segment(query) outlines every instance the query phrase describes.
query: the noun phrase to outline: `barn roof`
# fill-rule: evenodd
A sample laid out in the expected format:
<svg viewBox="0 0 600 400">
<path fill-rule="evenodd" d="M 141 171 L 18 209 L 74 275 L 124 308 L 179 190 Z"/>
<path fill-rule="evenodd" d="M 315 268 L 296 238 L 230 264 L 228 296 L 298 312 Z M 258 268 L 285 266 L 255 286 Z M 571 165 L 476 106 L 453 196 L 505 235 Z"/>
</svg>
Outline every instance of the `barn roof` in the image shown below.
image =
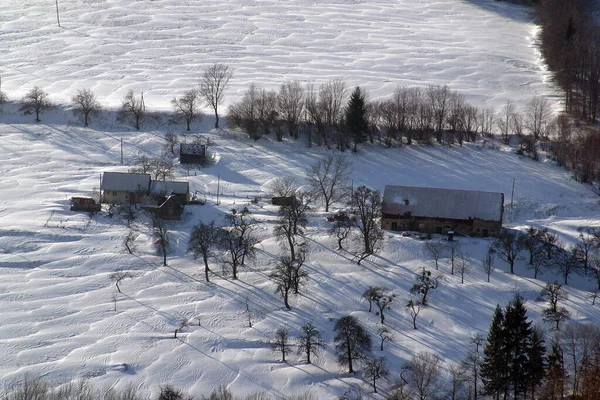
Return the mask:
<svg viewBox="0 0 600 400">
<path fill-rule="evenodd" d="M 169 181 L 152 181 L 150 188 L 151 193 L 155 193 L 157 194 L 162 193 L 166 193 L 167 195 L 174 194 L 187 194 L 189 191 L 189 182 Z"/>
<path fill-rule="evenodd" d="M 117 172 L 104 172 L 100 190 L 119 191 L 128 191 L 133 192 L 139 189 L 148 190 L 150 183 L 150 175 L 146 174 L 123 173 Z"/>
<path fill-rule="evenodd" d="M 382 210 L 383 214 L 401 214 L 409 213 L 413 216 L 455 219 L 463 219 L 476 218 L 491 221 L 501 221 L 503 208 L 503 193 L 463 190 L 420 187 L 398 186 L 387 185 L 384 191 Z"/>
</svg>

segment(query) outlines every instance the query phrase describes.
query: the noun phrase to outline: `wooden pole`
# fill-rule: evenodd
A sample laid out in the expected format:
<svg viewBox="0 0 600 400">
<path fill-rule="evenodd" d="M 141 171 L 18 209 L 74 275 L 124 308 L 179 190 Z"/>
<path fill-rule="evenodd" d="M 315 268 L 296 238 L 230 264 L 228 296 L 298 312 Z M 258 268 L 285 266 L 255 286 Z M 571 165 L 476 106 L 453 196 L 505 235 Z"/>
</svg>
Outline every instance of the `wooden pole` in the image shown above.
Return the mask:
<svg viewBox="0 0 600 400">
<path fill-rule="evenodd" d="M 123 138 L 121 138 L 120 148 L 121 152 L 121 165 L 123 165 Z"/>
<path fill-rule="evenodd" d="M 59 27 L 61 26 L 60 24 L 59 11 L 58 0 L 56 0 L 56 6 L 57 22 Z"/>
<path fill-rule="evenodd" d="M 215 204 L 219 205 L 220 204 L 219 202 L 220 186 L 220 174 L 218 174 L 218 178 L 217 193 L 217 203 Z"/>
<path fill-rule="evenodd" d="M 511 196 L 511 200 L 510 207 L 512 210 L 513 206 L 514 193 L 515 183 L 515 178 L 513 178 L 512 189 Z"/>
</svg>

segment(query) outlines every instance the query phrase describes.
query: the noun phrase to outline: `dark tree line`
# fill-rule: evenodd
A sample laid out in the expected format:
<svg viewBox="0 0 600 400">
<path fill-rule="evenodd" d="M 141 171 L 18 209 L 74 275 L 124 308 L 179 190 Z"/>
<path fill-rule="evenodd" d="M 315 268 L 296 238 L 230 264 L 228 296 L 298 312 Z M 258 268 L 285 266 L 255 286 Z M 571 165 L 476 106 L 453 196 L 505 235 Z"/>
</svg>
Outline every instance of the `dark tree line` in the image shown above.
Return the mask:
<svg viewBox="0 0 600 400">
<path fill-rule="evenodd" d="M 577 121 L 581 121 L 584 125 L 572 123 L 567 116 L 560 117 L 556 124 L 556 137 L 552 144 L 552 149 L 558 163 L 568 167 L 576 172 L 576 178 L 583 182 L 589 182 L 597 178 L 599 173 L 597 163 L 600 157 L 600 132 L 593 126 L 600 117 L 600 32 L 594 14 L 595 1 L 589 0 L 576 0 L 567 2 L 559 0 L 546 0 L 539 2 L 536 9 L 541 28 L 541 49 L 558 85 L 563 89 L 566 112 Z"/>
</svg>

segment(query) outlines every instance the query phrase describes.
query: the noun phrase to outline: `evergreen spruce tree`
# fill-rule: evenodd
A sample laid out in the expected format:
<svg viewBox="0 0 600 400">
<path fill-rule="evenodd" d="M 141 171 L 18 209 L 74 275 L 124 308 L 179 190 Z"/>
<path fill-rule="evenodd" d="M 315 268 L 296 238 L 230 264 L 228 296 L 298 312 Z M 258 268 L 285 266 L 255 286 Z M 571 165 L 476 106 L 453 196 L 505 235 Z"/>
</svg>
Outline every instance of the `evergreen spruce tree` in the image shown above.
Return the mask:
<svg viewBox="0 0 600 400">
<path fill-rule="evenodd" d="M 527 387 L 529 371 L 528 358 L 528 350 L 530 346 L 532 333 L 531 323 L 527 317 L 523 298 L 518 295 L 508 304 L 505 313 L 505 322 L 506 354 L 508 358 L 508 381 L 510 384 L 514 399 L 518 399 L 526 391 Z"/>
<path fill-rule="evenodd" d="M 546 374 L 546 355 L 545 357 L 546 350 L 543 332 L 537 328 L 533 328 L 529 346 L 527 351 L 528 361 L 528 391 L 532 398 L 536 398 L 536 391 L 541 384 Z"/>
<path fill-rule="evenodd" d="M 552 399 L 560 399 L 564 398 L 566 374 L 564 366 L 563 353 L 561 346 L 557 341 L 554 341 L 547 359 L 547 366 L 546 381 L 542 395 L 543 398 Z"/>
<path fill-rule="evenodd" d="M 345 122 L 346 128 L 351 136 L 354 144 L 354 152 L 357 152 L 357 145 L 366 141 L 368 130 L 367 112 L 364 95 L 361 91 L 360 87 L 357 86 L 351 96 L 345 111 Z"/>
<path fill-rule="evenodd" d="M 489 330 L 486 345 L 484 349 L 484 356 L 480 372 L 484 387 L 483 393 L 492 396 L 495 400 L 500 400 L 500 395 L 505 393 L 507 385 L 506 375 L 507 371 L 506 337 L 504 315 L 500 305 L 497 305 L 492 318 L 492 322 Z"/>
</svg>

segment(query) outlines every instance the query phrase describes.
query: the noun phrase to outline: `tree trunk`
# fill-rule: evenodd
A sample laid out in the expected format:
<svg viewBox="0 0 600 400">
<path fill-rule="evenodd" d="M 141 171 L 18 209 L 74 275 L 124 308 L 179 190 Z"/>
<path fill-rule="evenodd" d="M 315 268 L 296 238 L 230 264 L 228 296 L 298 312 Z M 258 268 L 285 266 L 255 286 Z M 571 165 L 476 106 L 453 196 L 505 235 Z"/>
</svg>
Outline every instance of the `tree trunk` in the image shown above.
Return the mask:
<svg viewBox="0 0 600 400">
<path fill-rule="evenodd" d="M 219 127 L 219 120 L 218 113 L 216 105 L 214 109 L 215 113 L 215 129 L 218 129 Z"/>
<path fill-rule="evenodd" d="M 289 295 L 288 294 L 288 290 L 285 290 L 284 293 L 284 301 L 285 307 L 289 310 L 291 310 L 291 308 L 288 302 Z"/>
<path fill-rule="evenodd" d="M 350 345 L 350 339 L 347 334 L 346 337 L 347 351 L 349 366 L 349 372 L 352 373 L 354 372 L 353 368 L 352 359 L 352 355 Z"/>
<path fill-rule="evenodd" d="M 163 266 L 167 266 L 167 253 L 166 248 L 163 248 Z"/>
<path fill-rule="evenodd" d="M 205 266 L 205 277 L 207 282 L 209 282 L 209 272 L 210 270 L 208 262 L 208 259 L 204 254 L 203 259 Z"/>
</svg>

